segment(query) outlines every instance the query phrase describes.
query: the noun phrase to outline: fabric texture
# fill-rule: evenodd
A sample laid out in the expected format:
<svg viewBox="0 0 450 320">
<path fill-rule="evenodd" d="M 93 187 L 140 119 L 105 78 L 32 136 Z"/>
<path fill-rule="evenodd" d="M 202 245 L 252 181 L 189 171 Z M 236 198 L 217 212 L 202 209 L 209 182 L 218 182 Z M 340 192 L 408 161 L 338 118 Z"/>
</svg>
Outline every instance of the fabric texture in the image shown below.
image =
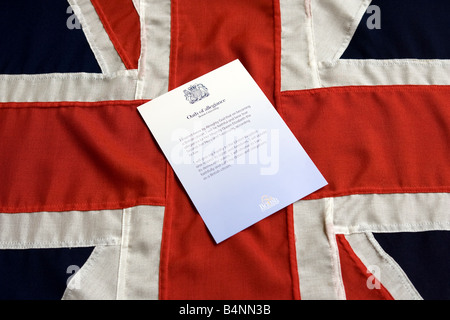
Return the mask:
<svg viewBox="0 0 450 320">
<path fill-rule="evenodd" d="M 0 37 L 0 138 L 0 255 L 5 255 L 0 264 L 9 285 L 0 287 L 0 296 L 9 299 L 39 298 L 62 299 L 160 299 L 164 300 L 231 299 L 293 300 L 302 299 L 448 299 L 448 282 L 435 280 L 449 273 L 446 257 L 450 227 L 450 146 L 449 74 L 447 13 L 449 5 L 444 1 L 413 0 L 407 9 L 393 1 L 378 0 L 318 1 L 262 0 L 258 1 L 94 0 L 42 1 L 7 1 L 0 3 L 0 25 L 5 32 Z M 330 184 L 217 245 L 136 109 L 140 105 L 237 58 L 241 61 Z M 55 276 L 57 290 L 38 284 L 28 296 L 23 285 L 12 284 L 20 275 L 31 273 L 24 261 L 31 261 L 36 269 L 48 268 L 40 284 Z M 75 264 L 81 267 L 70 274 L 56 255 L 84 252 Z M 419 13 L 424 20 L 405 24 Z"/>
<path fill-rule="evenodd" d="M 374 233 L 374 237 L 387 253 L 395 259 L 407 274 L 423 298 L 429 300 L 446 300 L 450 299 L 450 292 L 446 286 L 441 286 L 440 283 L 448 283 L 448 266 L 449 260 L 442 258 L 447 256 L 448 246 L 441 245 L 448 242 L 448 238 L 450 234 L 448 231 L 424 231 L 426 232 L 382 233 Z"/>
<path fill-rule="evenodd" d="M 217 246 L 173 173 L 169 167 L 168 180 L 165 233 L 163 237 L 163 252 L 161 270 L 161 299 L 218 299 L 226 297 L 232 299 L 293 299 L 298 291 L 297 286 L 292 280 L 292 266 L 288 228 L 288 216 L 285 209 L 249 230 L 245 231 Z M 275 52 L 273 44 L 276 39 L 273 27 L 278 21 L 272 1 L 260 1 L 257 6 L 239 1 L 228 2 L 227 6 L 213 5 L 208 1 L 197 1 L 196 6 L 179 1 L 172 1 L 172 30 L 171 75 L 171 89 L 239 57 L 270 100 L 274 101 L 274 84 L 272 76 L 275 71 Z M 192 19 L 192 16 L 203 16 L 202 20 Z M 217 19 L 218 15 L 228 19 Z M 198 32 L 201 30 L 210 30 L 210 32 Z M 188 276 L 184 270 L 191 270 Z"/>
<path fill-rule="evenodd" d="M 55 0 L 45 0 L 38 3 L 28 0 L 22 0 L 14 2 L 4 1 L 0 4 L 0 27 L 2 34 L 0 41 L 0 74 L 32 74 L 78 72 L 101 73 L 100 68 L 82 30 L 73 12 L 67 2 Z"/>
<path fill-rule="evenodd" d="M 393 300 L 393 298 L 382 285 L 379 278 L 378 279 L 372 274 L 355 254 L 347 241 L 342 235 L 337 236 L 337 241 L 339 248 L 339 252 L 342 268 L 342 273 L 346 294 L 346 298 L 350 300 Z M 378 286 L 377 290 L 373 290 L 372 286 Z"/>
<path fill-rule="evenodd" d="M 2 113 L 0 130 L 5 142 L 1 143 L 5 154 L 0 161 L 1 180 L 10 182 L 1 186 L 1 212 L 57 211 L 114 209 L 143 204 L 164 204 L 165 161 L 144 123 L 136 115 L 136 108 L 143 101 L 114 101 L 112 102 L 80 103 L 73 102 L 2 104 L 0 108 Z"/>
<path fill-rule="evenodd" d="M 447 41 L 440 41 L 450 36 L 446 17 L 450 11 L 450 4 L 444 0 L 434 1 L 425 5 L 422 0 L 415 0 L 409 1 L 407 6 L 398 1 L 378 0 L 373 0 L 360 23 L 346 50 L 340 58 L 345 59 L 403 59 L 407 58 L 424 59 L 450 59 L 450 48 Z M 415 32 L 420 32 L 420 38 Z"/>
<path fill-rule="evenodd" d="M 87 247 L 82 248 L 60 248 L 54 249 L 0 250 L 0 283 L 1 289 L 0 299 L 5 300 L 52 300 L 61 299 L 67 285 L 67 278 L 81 268 L 92 252 L 93 248 Z"/>
<path fill-rule="evenodd" d="M 450 150 L 447 142 L 450 138 L 449 110 L 447 106 L 448 86 L 393 86 L 362 87 L 352 86 L 337 88 L 327 88 L 310 91 L 291 91 L 283 92 L 280 113 L 304 147 L 319 167 L 329 184 L 308 198 L 348 195 L 349 194 L 415 192 L 449 192 L 450 168 L 446 165 L 450 160 Z"/>
<path fill-rule="evenodd" d="M 130 1 L 122 2 L 116 2 L 96 0 L 91 0 L 98 14 L 109 37 L 113 43 L 116 49 L 127 69 L 137 69 L 139 60 L 141 47 L 140 44 L 140 26 L 139 17 L 134 6 Z"/>
</svg>

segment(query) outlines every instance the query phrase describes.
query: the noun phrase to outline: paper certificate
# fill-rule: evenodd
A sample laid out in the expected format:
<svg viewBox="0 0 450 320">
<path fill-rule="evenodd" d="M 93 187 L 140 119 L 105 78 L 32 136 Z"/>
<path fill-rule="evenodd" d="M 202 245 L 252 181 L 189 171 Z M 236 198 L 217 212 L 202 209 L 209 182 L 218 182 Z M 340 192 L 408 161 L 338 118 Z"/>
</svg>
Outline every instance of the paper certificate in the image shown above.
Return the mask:
<svg viewBox="0 0 450 320">
<path fill-rule="evenodd" d="M 139 111 L 205 223 L 214 240 L 218 243 L 326 185 L 327 183 L 297 140 L 253 79 L 240 62 L 236 60 L 219 68 L 138 107 Z"/>
</svg>

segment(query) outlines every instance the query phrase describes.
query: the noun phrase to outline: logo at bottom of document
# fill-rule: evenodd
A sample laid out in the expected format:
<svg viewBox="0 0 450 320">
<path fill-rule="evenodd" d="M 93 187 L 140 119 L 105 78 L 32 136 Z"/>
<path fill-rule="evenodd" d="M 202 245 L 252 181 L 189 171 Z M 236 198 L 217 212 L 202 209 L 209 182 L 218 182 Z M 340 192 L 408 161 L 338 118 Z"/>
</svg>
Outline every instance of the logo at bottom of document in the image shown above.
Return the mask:
<svg viewBox="0 0 450 320">
<path fill-rule="evenodd" d="M 281 202 L 276 198 L 271 196 L 265 195 L 264 194 L 261 198 L 261 202 L 259 205 L 260 208 L 263 212 L 275 206 Z"/>
</svg>

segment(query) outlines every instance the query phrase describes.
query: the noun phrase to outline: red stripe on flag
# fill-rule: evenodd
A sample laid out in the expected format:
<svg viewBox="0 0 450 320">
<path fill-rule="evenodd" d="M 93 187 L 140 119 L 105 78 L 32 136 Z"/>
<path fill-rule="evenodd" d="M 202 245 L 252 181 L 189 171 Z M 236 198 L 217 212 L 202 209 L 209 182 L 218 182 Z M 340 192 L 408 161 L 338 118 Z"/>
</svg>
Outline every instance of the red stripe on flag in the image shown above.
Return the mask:
<svg viewBox="0 0 450 320">
<path fill-rule="evenodd" d="M 0 212 L 22 212 L 113 209 L 145 204 L 165 205 L 165 160 L 156 143 L 135 108 L 144 101 L 115 101 L 109 102 L 4 103 L 0 105 Z"/>
<path fill-rule="evenodd" d="M 190 201 L 181 185 L 169 167 L 167 197 L 161 258 L 160 279 L 160 299 L 287 299 L 298 298 L 298 277 L 296 277 L 294 239 L 292 227 L 288 230 L 288 219 L 287 210 L 283 210 L 245 230 L 217 245 L 209 234 L 201 218 Z M 276 69 L 275 59 L 280 56 L 274 51 L 274 43 L 279 40 L 275 34 L 274 27 L 279 21 L 279 12 L 273 8 L 280 6 L 277 2 L 267 0 L 255 2 L 235 0 L 220 2 L 202 0 L 191 2 L 172 0 L 171 68 L 170 75 L 171 88 L 178 86 L 237 58 L 241 61 L 269 98 L 273 101 Z"/>
<path fill-rule="evenodd" d="M 341 87 L 301 91 L 283 92 L 280 113 L 327 180 L 330 184 L 308 197 L 310 199 L 354 194 L 420 192 L 450 192 L 450 86 L 377 86 L 375 87 Z"/>
<path fill-rule="evenodd" d="M 133 0 L 91 0 L 92 3 L 104 27 L 123 62 L 127 69 L 137 69 L 140 55 L 141 46 L 140 35 L 140 19 L 132 1 Z"/>
<path fill-rule="evenodd" d="M 173 88 L 188 82 L 235 59 L 239 59 L 271 101 L 274 99 L 275 71 L 275 60 L 279 56 L 274 50 L 275 39 L 274 34 L 274 16 L 273 1 L 264 0 L 259 2 L 241 1 L 232 1 L 227 4 L 201 0 L 184 4 L 178 1 L 179 5 L 172 5 L 172 32 L 172 43 L 170 80 Z"/>
<path fill-rule="evenodd" d="M 394 300 L 392 296 L 375 276 L 371 273 L 354 252 L 344 235 L 336 235 L 339 252 L 340 264 L 345 290 L 347 300 Z"/>
</svg>

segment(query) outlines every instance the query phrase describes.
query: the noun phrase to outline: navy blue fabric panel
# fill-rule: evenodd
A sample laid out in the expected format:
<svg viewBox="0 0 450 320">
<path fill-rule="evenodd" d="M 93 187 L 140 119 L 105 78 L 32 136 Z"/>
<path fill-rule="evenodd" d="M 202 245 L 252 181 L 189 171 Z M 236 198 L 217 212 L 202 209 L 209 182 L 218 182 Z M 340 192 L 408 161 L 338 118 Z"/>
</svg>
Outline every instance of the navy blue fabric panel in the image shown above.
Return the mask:
<svg viewBox="0 0 450 320">
<path fill-rule="evenodd" d="M 428 231 L 426 232 L 377 233 L 374 233 L 374 236 L 381 246 L 402 268 L 423 298 L 427 300 L 446 300 L 450 299 L 450 231 Z"/>
<path fill-rule="evenodd" d="M 46 249 L 0 250 L 0 300 L 57 300 L 61 299 L 66 288 L 68 279 L 80 268 L 81 268 L 93 251 L 93 247 L 84 247 L 82 248 L 64 248 Z"/>
<path fill-rule="evenodd" d="M 100 68 L 81 28 L 68 28 L 67 23 L 69 19 L 69 25 L 73 25 L 72 14 L 66 12 L 69 6 L 68 1 L 60 0 L 1 0 L 0 5 L 0 74 L 26 74 L 79 72 L 102 73 Z"/>
<path fill-rule="evenodd" d="M 450 1 L 446 0 L 373 0 L 371 4 L 378 6 L 380 10 L 379 28 L 368 29 L 367 24 L 368 18 L 370 26 L 374 26 L 374 12 L 366 13 L 360 23 L 348 47 L 340 59 L 404 59 L 408 58 L 425 59 L 450 59 Z"/>
</svg>

